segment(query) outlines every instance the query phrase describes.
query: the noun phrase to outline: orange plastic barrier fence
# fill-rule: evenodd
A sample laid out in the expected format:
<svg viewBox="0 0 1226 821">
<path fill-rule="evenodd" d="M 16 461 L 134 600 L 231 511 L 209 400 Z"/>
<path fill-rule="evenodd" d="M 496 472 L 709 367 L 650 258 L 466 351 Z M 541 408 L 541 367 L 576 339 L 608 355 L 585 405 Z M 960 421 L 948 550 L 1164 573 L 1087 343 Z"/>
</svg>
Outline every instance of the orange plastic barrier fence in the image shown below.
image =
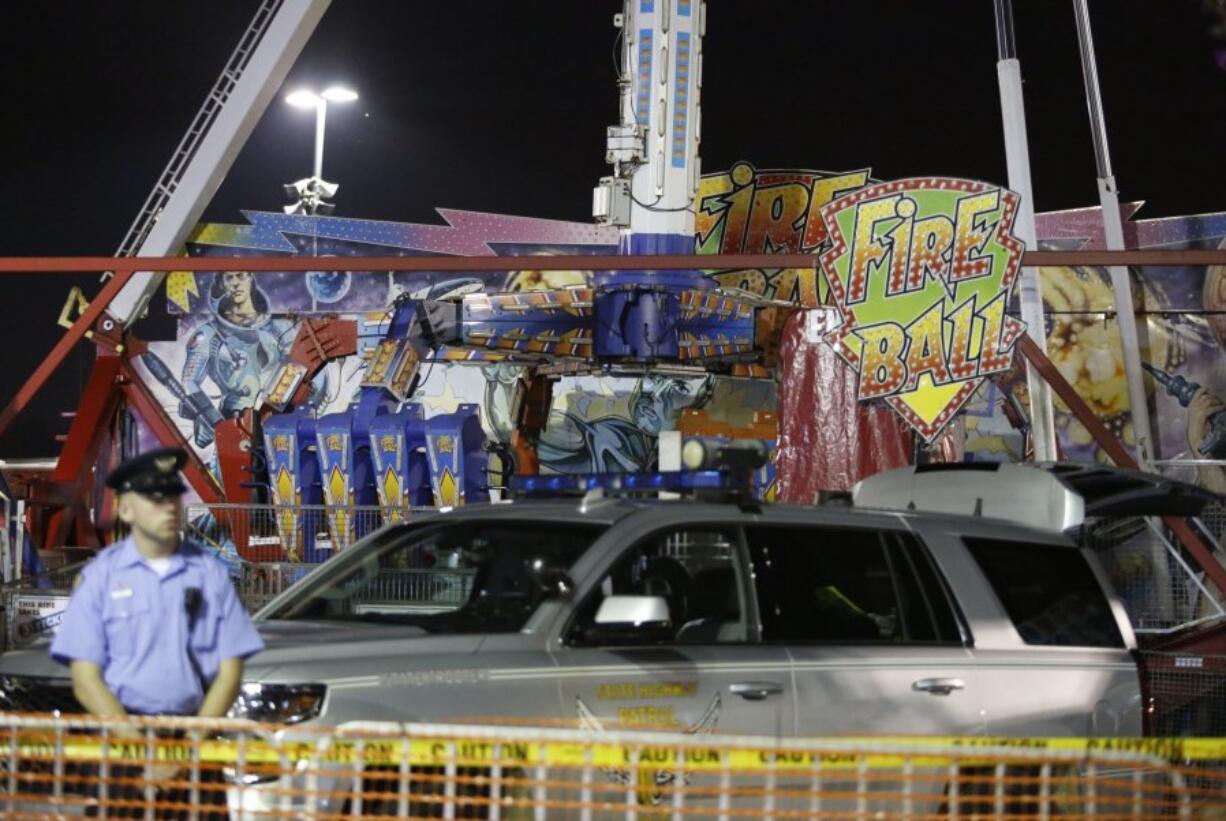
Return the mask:
<svg viewBox="0 0 1226 821">
<path fill-rule="evenodd" d="M 601 733 L 544 728 L 372 723 L 331 728 L 267 726 L 244 722 L 179 719 L 132 719 L 124 723 L 87 718 L 0 714 L 0 732 L 7 741 L 0 757 L 0 807 L 8 818 L 87 813 L 115 817 L 241 818 L 344 818 L 367 815 L 419 818 L 845 818 L 1226 818 L 1226 739 L 1127 739 L 841 738 L 782 741 L 752 737 L 625 732 Z"/>
</svg>

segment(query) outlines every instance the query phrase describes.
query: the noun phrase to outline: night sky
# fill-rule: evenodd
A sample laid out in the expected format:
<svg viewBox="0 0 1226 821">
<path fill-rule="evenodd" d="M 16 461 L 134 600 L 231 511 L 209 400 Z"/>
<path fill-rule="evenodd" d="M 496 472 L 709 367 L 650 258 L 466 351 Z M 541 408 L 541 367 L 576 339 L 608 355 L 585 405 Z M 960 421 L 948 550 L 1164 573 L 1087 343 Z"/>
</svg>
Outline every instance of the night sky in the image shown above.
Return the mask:
<svg viewBox="0 0 1226 821">
<path fill-rule="evenodd" d="M 590 190 L 604 173 L 604 128 L 617 120 L 613 15 L 622 5 L 616 0 L 501 1 L 335 0 L 282 90 L 344 82 L 361 93 L 359 102 L 330 110 L 323 176 L 338 183 L 337 215 L 431 223 L 437 206 L 589 221 Z M 742 158 L 762 167 L 808 167 L 835 171 L 870 166 L 878 179 L 938 174 L 1007 182 L 997 82 L 994 15 L 991 0 L 815 2 L 709 0 L 702 103 L 703 168 L 715 172 Z M 0 36 L 4 100 L 0 255 L 112 255 L 256 9 L 257 2 L 98 2 L 45 0 L 9 17 Z M 1122 199 L 1146 200 L 1143 217 L 1226 210 L 1226 168 L 1219 157 L 1226 143 L 1226 42 L 1212 36 L 1221 19 L 1193 0 L 1091 2 L 1111 152 Z M 1036 206 L 1039 211 L 1098 204 L 1094 164 L 1070 0 L 1016 2 L 1017 45 L 1024 77 Z M 265 114 L 204 216 L 207 221 L 241 221 L 240 209 L 279 210 L 285 201 L 280 185 L 311 174 L 312 114 L 287 107 L 281 92 Z M 57 339 L 56 317 L 72 283 L 96 289 L 96 277 L 5 275 L 9 301 L 0 328 L 7 366 L 0 371 L 0 398 L 11 396 Z M 57 414 L 74 409 L 92 355 L 83 347 L 0 443 L 0 457 L 52 456 L 68 423 Z"/>
</svg>

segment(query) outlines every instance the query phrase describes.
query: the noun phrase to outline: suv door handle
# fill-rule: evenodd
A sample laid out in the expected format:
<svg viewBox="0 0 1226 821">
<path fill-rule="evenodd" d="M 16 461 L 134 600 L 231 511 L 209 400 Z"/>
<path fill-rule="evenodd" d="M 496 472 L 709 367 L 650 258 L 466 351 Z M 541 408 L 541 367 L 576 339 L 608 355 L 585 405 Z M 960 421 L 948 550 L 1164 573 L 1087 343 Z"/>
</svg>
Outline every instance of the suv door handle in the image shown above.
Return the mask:
<svg viewBox="0 0 1226 821">
<path fill-rule="evenodd" d="M 914 681 L 912 685 L 912 690 L 920 692 L 927 692 L 933 695 L 947 696 L 954 690 L 965 689 L 965 682 L 958 678 L 927 678 Z"/>
<path fill-rule="evenodd" d="M 734 683 L 729 686 L 730 692 L 747 700 L 756 701 L 763 700 L 772 695 L 779 695 L 783 693 L 783 685 L 777 682 L 765 681 L 749 681 Z"/>
</svg>

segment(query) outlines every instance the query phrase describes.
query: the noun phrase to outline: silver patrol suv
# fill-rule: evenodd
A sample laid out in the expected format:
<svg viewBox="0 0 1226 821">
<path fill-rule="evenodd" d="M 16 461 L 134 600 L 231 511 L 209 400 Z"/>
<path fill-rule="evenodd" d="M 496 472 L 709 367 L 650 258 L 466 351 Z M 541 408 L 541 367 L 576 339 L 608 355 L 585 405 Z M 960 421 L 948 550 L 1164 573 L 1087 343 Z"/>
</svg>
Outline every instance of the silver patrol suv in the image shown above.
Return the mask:
<svg viewBox="0 0 1226 821">
<path fill-rule="evenodd" d="M 1084 518 L 1084 500 L 1058 472 L 1004 465 L 987 472 L 908 469 L 865 480 L 850 499 L 809 506 L 650 499 L 595 493 L 586 497 L 464 507 L 385 528 L 327 562 L 256 614 L 268 649 L 250 660 L 237 714 L 274 721 L 337 724 L 354 721 L 567 720 L 595 731 L 640 728 L 797 736 L 844 734 L 1141 735 L 1141 695 L 1131 627 L 1097 560 L 1061 533 Z M 4 708 L 48 707 L 48 694 L 68 683 L 41 647 L 0 658 Z"/>
<path fill-rule="evenodd" d="M 301 713 L 280 719 L 315 718 L 331 725 L 352 720 L 569 719 L 596 730 L 614 726 L 796 735 L 879 732 L 899 733 L 1068 735 L 1140 734 L 1140 693 L 1131 626 L 1093 558 L 1056 534 L 982 518 L 827 507 L 745 509 L 728 504 L 615 501 L 531 502 L 460 509 L 385 531 L 328 564 L 265 608 L 257 617 L 269 648 L 249 663 L 252 681 L 289 687 L 317 686 L 318 699 L 288 699 Z M 277 696 L 270 691 L 259 702 L 276 711 Z"/>
</svg>

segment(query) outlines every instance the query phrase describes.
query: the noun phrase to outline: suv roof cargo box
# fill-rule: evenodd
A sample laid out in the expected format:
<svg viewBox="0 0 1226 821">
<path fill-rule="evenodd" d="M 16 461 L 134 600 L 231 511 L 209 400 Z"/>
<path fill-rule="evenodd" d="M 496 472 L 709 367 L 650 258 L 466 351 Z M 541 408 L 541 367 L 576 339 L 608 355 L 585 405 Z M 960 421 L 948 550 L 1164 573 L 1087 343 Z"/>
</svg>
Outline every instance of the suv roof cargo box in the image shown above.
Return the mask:
<svg viewBox="0 0 1226 821">
<path fill-rule="evenodd" d="M 986 516 L 1051 531 L 1064 531 L 1081 524 L 1088 516 L 1193 516 L 1220 497 L 1196 485 L 1145 472 L 1100 465 L 1068 463 L 957 463 L 906 467 L 869 476 L 853 487 L 853 503 L 857 506 Z"/>
<path fill-rule="evenodd" d="M 853 505 L 861 507 L 974 515 L 1006 520 L 1041 529 L 1061 532 L 1082 522 L 1086 516 L 1083 498 L 1051 472 L 1036 469 L 1032 466 L 1006 463 L 960 463 L 908 467 L 882 472 L 861 480 L 853 489 Z"/>
</svg>

